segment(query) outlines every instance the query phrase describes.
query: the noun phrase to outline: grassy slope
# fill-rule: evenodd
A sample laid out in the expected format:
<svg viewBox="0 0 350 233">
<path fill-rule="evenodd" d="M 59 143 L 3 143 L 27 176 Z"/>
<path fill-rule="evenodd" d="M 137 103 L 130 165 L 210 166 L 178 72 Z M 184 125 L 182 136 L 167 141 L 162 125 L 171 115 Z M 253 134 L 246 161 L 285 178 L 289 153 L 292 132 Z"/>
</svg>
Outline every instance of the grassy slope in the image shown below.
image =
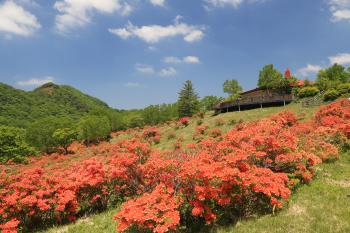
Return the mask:
<svg viewBox="0 0 350 233">
<path fill-rule="evenodd" d="M 324 164 L 319 166 L 316 179 L 310 185 L 301 187 L 291 199 L 287 208 L 273 216 L 271 215 L 261 216 L 254 219 L 240 221 L 234 225 L 212 229 L 213 232 L 224 233 L 257 232 L 292 232 L 316 233 L 331 232 L 350 232 L 350 189 L 350 154 L 344 154 L 341 159 L 333 164 Z M 63 232 L 76 233 L 91 233 L 100 232 L 111 233 L 115 232 L 115 223 L 112 216 L 117 212 L 117 208 L 103 213 L 78 220 L 75 224 L 61 227 L 57 227 L 49 229 L 45 233 Z M 298 114 L 305 113 L 305 120 L 311 116 L 317 108 L 310 108 L 306 109 L 302 108 L 297 104 L 291 104 L 285 108 L 281 107 L 264 109 L 259 109 L 241 112 L 228 113 L 213 117 L 207 115 L 204 120 L 204 124 L 210 125 L 210 129 L 215 128 L 215 119 L 222 118 L 227 122 L 231 119 L 249 121 L 265 117 L 285 109 L 291 110 Z M 162 135 L 161 143 L 155 147 L 163 149 L 171 149 L 176 139 L 169 140 L 167 138 L 168 133 L 175 131 L 172 126 L 165 126 L 160 127 Z M 176 135 L 185 137 L 184 143 L 188 143 L 192 142 L 193 133 L 196 126 L 196 120 L 193 120 L 189 126 L 183 129 L 176 130 Z M 232 126 L 226 125 L 220 127 L 223 132 L 228 131 Z"/>
</svg>

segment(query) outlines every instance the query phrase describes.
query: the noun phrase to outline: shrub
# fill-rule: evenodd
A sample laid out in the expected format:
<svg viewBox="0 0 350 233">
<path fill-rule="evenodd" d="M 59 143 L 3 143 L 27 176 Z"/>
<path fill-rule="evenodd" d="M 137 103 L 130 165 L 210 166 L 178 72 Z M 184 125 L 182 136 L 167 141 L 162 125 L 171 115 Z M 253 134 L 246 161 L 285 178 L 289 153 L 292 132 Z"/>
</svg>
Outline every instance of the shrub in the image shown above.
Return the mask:
<svg viewBox="0 0 350 233">
<path fill-rule="evenodd" d="M 180 118 L 178 122 L 179 124 L 185 127 L 187 127 L 189 124 L 190 118 L 186 117 L 182 117 L 184 118 Z"/>
<path fill-rule="evenodd" d="M 97 143 L 106 139 L 110 136 L 111 129 L 108 118 L 106 117 L 102 117 L 91 115 L 92 116 L 87 116 L 81 119 L 81 120 L 78 125 L 78 138 L 86 143 L 86 144 Z"/>
<path fill-rule="evenodd" d="M 23 162 L 25 161 L 27 156 L 36 154 L 34 148 L 30 147 L 25 141 L 25 131 L 21 129 L 17 128 L 4 126 L 0 126 L 0 163 L 5 162 L 9 160 L 11 160 L 14 162 Z"/>
<path fill-rule="evenodd" d="M 65 154 L 67 154 L 69 153 L 68 148 L 73 141 L 77 139 L 77 133 L 75 130 L 68 128 L 61 128 L 63 129 L 58 129 L 53 133 L 52 137 L 55 141 L 57 146 L 63 148 Z"/>
<path fill-rule="evenodd" d="M 229 121 L 229 125 L 232 125 L 230 126 L 237 124 L 237 121 L 234 119 L 230 119 Z"/>
<path fill-rule="evenodd" d="M 338 149 L 331 143 L 337 143 L 338 137 L 346 141 L 350 131 L 350 101 L 345 99 L 322 107 L 311 121 L 301 124 L 291 112 L 283 112 L 261 120 L 238 125 L 217 140 L 209 138 L 198 143 L 187 144 L 186 148 L 182 148 L 183 138 L 179 137 L 175 151 L 163 151 L 153 148 L 142 138 L 143 134 L 133 130 L 126 131 L 136 136 L 132 139 L 126 139 L 113 143 L 104 142 L 87 148 L 81 145 L 74 158 L 57 154 L 32 159 L 30 165 L 0 166 L 0 231 L 5 232 L 31 232 L 31 223 L 56 224 L 72 221 L 86 213 L 103 210 L 125 200 L 115 218 L 118 222 L 118 230 L 123 231 L 133 230 L 143 232 L 175 232 L 193 226 L 193 223 L 204 224 L 227 221 L 233 218 L 255 215 L 261 212 L 271 212 L 282 207 L 289 198 L 293 189 L 298 185 L 311 182 L 315 173 L 314 166 L 321 162 L 335 160 L 338 156 Z M 153 137 L 158 134 L 152 132 L 145 134 Z"/>
<path fill-rule="evenodd" d="M 221 118 L 219 118 L 215 120 L 215 125 L 218 126 L 223 126 L 225 124 L 225 120 Z"/>
<path fill-rule="evenodd" d="M 323 97 L 324 101 L 332 101 L 337 99 L 340 95 L 340 94 L 337 90 L 333 89 L 329 89 L 331 90 L 328 90 L 325 92 Z"/>
<path fill-rule="evenodd" d="M 210 129 L 209 134 L 210 136 L 215 138 L 221 136 L 222 135 L 222 131 L 220 129 L 216 128 L 211 130 Z"/>
<path fill-rule="evenodd" d="M 56 130 L 64 128 L 71 128 L 73 123 L 71 119 L 65 118 L 60 118 L 48 117 L 46 118 L 37 120 L 31 123 L 28 127 L 26 133 L 26 138 L 29 144 L 34 146 L 38 150 L 47 153 L 51 153 L 55 152 L 57 145 L 57 139 L 53 138 L 53 135 Z"/>
<path fill-rule="evenodd" d="M 337 87 L 337 91 L 341 94 L 350 94 L 350 83 L 345 83 L 343 84 L 342 84 Z"/>
<path fill-rule="evenodd" d="M 160 133 L 158 129 L 154 127 L 149 127 L 151 128 L 147 128 L 144 130 L 142 135 L 143 139 L 151 143 L 152 143 L 152 142 L 157 144 L 160 143 Z"/>
<path fill-rule="evenodd" d="M 312 87 L 309 86 L 301 88 L 298 90 L 298 97 L 303 98 L 308 97 L 312 97 L 316 95 L 320 92 L 318 88 L 316 87 Z"/>
</svg>

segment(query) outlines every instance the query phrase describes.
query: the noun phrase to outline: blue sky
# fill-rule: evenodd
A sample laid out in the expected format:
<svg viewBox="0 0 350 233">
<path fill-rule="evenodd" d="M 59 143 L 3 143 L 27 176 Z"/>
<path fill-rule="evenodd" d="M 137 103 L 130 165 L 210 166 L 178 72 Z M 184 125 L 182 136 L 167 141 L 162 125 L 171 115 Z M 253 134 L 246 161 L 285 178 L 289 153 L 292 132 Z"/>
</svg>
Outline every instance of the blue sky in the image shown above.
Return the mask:
<svg viewBox="0 0 350 233">
<path fill-rule="evenodd" d="M 113 107 L 127 109 L 144 107 L 151 104 L 175 102 L 180 88 L 185 80 L 191 79 L 200 96 L 211 95 L 223 96 L 222 83 L 227 79 L 237 79 L 245 89 L 255 88 L 259 71 L 266 64 L 272 63 L 283 72 L 288 66 L 298 78 L 308 77 L 312 80 L 318 70 L 336 62 L 346 66 L 350 64 L 350 0 L 84 0 L 13 0 L 0 2 L 0 81 L 28 91 L 48 81 L 71 85 L 87 93 L 103 100 Z"/>
</svg>

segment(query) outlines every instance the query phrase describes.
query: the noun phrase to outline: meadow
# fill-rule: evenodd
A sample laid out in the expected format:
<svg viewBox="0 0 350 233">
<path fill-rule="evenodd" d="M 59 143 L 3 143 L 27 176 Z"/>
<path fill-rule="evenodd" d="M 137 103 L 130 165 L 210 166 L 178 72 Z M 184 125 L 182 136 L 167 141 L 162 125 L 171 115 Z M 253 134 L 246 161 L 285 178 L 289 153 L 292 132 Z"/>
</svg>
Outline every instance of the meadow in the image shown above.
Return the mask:
<svg viewBox="0 0 350 233">
<path fill-rule="evenodd" d="M 303 108 L 297 103 L 282 107 L 230 113 L 214 116 L 208 114 L 166 123 L 155 127 L 148 127 L 113 133 L 111 143 L 105 142 L 95 146 L 86 147 L 78 143 L 73 143 L 70 149 L 75 154 L 67 155 L 56 154 L 33 158 L 28 165 L 6 165 L 0 167 L 1 179 L 0 223 L 3 232 L 31 231 L 54 232 L 116 232 L 116 225 L 118 231 L 195 232 L 349 232 L 349 155 L 346 151 L 349 141 L 350 101 L 342 100 L 327 106 Z"/>
</svg>

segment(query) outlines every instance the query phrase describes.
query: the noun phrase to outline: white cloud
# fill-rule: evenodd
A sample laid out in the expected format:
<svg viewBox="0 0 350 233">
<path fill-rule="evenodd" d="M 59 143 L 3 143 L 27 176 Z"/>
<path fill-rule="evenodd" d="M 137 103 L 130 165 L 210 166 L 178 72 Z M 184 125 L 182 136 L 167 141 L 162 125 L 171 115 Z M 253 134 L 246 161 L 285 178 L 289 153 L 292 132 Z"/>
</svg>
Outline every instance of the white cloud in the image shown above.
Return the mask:
<svg viewBox="0 0 350 233">
<path fill-rule="evenodd" d="M 269 0 L 204 0 L 209 6 L 218 7 L 233 6 L 231 7 L 238 8 L 241 4 L 246 3 L 251 3 L 264 2 Z M 207 8 L 208 10 L 208 5 Z"/>
<path fill-rule="evenodd" d="M 163 77 L 169 76 L 173 76 L 177 74 L 177 72 L 175 68 L 171 67 L 164 68 L 158 71 L 156 71 L 153 67 L 153 66 L 145 64 L 136 64 L 135 69 L 140 73 L 146 75 L 157 75 Z"/>
<path fill-rule="evenodd" d="M 200 59 L 198 57 L 194 56 L 187 56 L 181 59 L 181 58 L 170 56 L 166 57 L 162 60 L 166 63 L 178 64 L 183 63 L 194 64 L 198 64 L 200 63 Z"/>
<path fill-rule="evenodd" d="M 153 67 L 149 65 L 145 64 L 137 64 L 135 67 L 136 70 L 141 73 L 146 74 L 155 74 L 155 71 Z"/>
<path fill-rule="evenodd" d="M 109 29 L 109 32 L 123 39 L 126 39 L 135 37 L 140 39 L 148 43 L 153 44 L 157 43 L 165 38 L 169 38 L 179 36 L 183 36 L 184 40 L 188 42 L 193 42 L 201 40 L 204 36 L 204 27 L 202 26 L 191 25 L 184 23 L 180 22 L 182 16 L 177 16 L 175 20 L 174 24 L 166 26 L 156 25 L 140 26 L 142 27 L 135 26 L 130 22 L 123 28 Z"/>
<path fill-rule="evenodd" d="M 310 75 L 311 74 L 315 74 L 319 72 L 322 68 L 321 66 L 317 65 L 308 64 L 307 66 L 302 68 L 297 71 L 300 74 L 304 77 L 306 77 Z"/>
<path fill-rule="evenodd" d="M 150 0 L 150 3 L 155 6 L 161 6 L 161 7 L 165 5 L 165 0 Z"/>
<path fill-rule="evenodd" d="M 350 54 L 342 53 L 343 54 L 338 54 L 334 56 L 329 57 L 329 60 L 331 64 L 332 65 L 336 63 L 342 65 L 349 65 L 350 63 Z"/>
<path fill-rule="evenodd" d="M 124 86 L 130 88 L 137 88 L 141 87 L 141 84 L 136 82 L 127 82 L 129 83 L 125 83 Z"/>
<path fill-rule="evenodd" d="M 332 16 L 333 21 L 339 21 L 346 20 L 350 22 L 350 0 L 327 0 L 327 1 L 329 5 Z"/>
<path fill-rule="evenodd" d="M 176 69 L 172 67 L 167 67 L 169 68 L 164 68 L 160 70 L 159 75 L 163 77 L 171 76 L 175 76 L 177 73 Z"/>
<path fill-rule="evenodd" d="M 23 81 L 19 81 L 18 80 L 17 85 L 22 86 L 40 86 L 47 83 L 52 82 L 54 82 L 55 78 L 50 76 L 47 76 L 47 77 L 40 79 L 35 78 L 33 79 Z"/>
<path fill-rule="evenodd" d="M 207 3 L 213 6 L 218 7 L 222 7 L 226 5 L 230 5 L 237 8 L 244 0 L 206 0 Z"/>
<path fill-rule="evenodd" d="M 185 63 L 197 64 L 200 63 L 200 59 L 198 57 L 194 56 L 188 56 L 183 59 Z"/>
<path fill-rule="evenodd" d="M 94 12 L 105 14 L 110 14 L 114 13 L 118 11 L 123 15 L 127 15 L 132 11 L 132 7 L 123 0 L 61 0 L 55 2 L 54 7 L 59 13 L 56 17 L 55 22 L 57 30 L 62 33 L 65 33 L 69 31 L 74 28 L 83 26 L 91 22 L 92 17 Z"/>
<path fill-rule="evenodd" d="M 179 57 L 167 56 L 169 57 L 164 57 L 163 61 L 166 63 L 172 63 L 177 64 L 182 63 L 182 59 L 178 58 Z"/>
<path fill-rule="evenodd" d="M 0 5 L 0 31 L 10 34 L 13 34 L 26 37 L 33 35 L 37 30 L 41 28 L 41 26 L 37 19 L 34 15 L 27 11 L 22 7 L 11 1 L 6 1 Z"/>
</svg>

